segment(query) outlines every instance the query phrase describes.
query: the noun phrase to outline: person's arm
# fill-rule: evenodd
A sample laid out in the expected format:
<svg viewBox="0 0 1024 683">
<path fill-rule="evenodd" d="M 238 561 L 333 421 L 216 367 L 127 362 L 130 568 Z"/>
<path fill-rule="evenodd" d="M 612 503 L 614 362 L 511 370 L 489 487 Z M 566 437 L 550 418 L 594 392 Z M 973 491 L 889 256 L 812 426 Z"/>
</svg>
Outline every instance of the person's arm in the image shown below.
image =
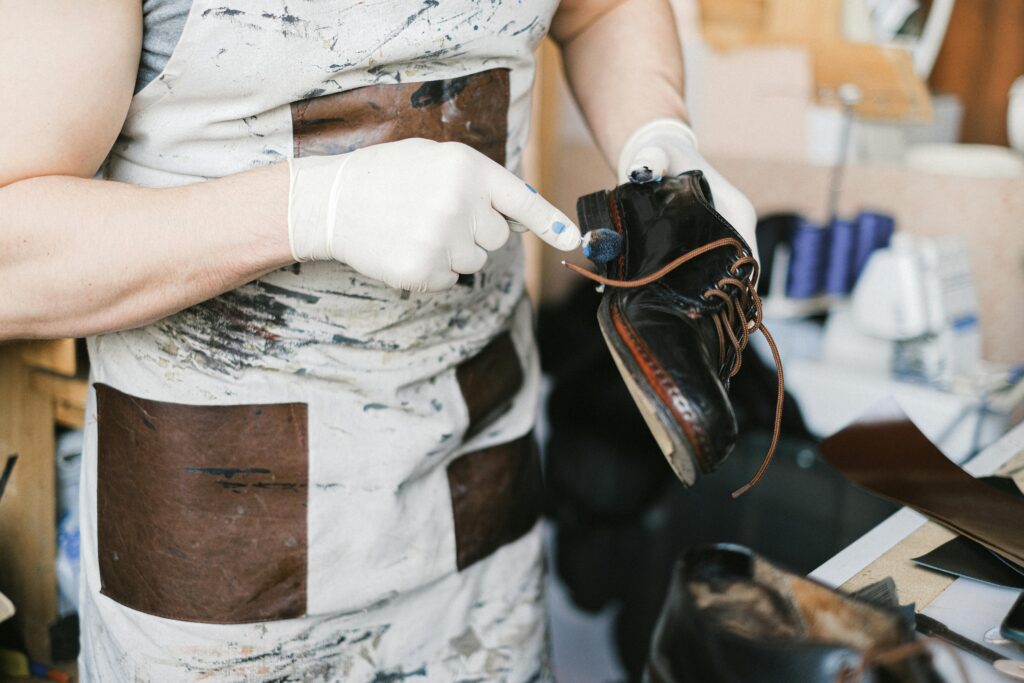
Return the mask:
<svg viewBox="0 0 1024 683">
<path fill-rule="evenodd" d="M 142 325 L 227 290 L 291 260 L 285 225 L 288 193 L 288 169 L 284 166 L 254 171 L 239 176 L 171 190 L 155 190 L 91 179 L 118 135 L 131 99 L 140 50 L 141 14 L 139 0 L 46 0 L 31 2 L 0 1 L 0 171 L 0 339 L 78 336 Z"/>
<path fill-rule="evenodd" d="M 669 0 L 563 0 L 551 26 L 551 35 L 561 47 L 568 81 L 598 145 L 621 181 L 648 182 L 664 175 L 700 169 L 705 175 L 711 188 L 716 208 L 747 240 L 756 258 L 755 214 L 750 202 L 698 153 L 696 137 L 690 129 L 684 97 L 684 73 L 680 42 Z"/>
<path fill-rule="evenodd" d="M 0 223 L 0 340 L 88 335 L 141 326 L 233 288 L 295 260 L 337 260 L 397 288 L 434 291 L 453 285 L 459 273 L 474 273 L 508 239 L 507 215 L 558 249 L 576 248 L 580 233 L 572 222 L 506 169 L 464 145 L 413 140 L 382 144 L 342 155 L 304 159 L 179 188 L 149 189 L 92 178 L 119 133 L 130 102 L 139 58 L 141 25 L 140 0 L 40 0 L 36 2 L 0 1 Z"/>
<path fill-rule="evenodd" d="M 600 149 L 612 168 L 618 171 L 619 155 L 631 134 L 649 121 L 661 118 L 689 119 L 683 95 L 684 71 L 681 50 L 673 13 L 668 0 L 562 0 L 551 27 L 551 36 L 560 45 L 570 87 L 583 112 Z"/>
</svg>

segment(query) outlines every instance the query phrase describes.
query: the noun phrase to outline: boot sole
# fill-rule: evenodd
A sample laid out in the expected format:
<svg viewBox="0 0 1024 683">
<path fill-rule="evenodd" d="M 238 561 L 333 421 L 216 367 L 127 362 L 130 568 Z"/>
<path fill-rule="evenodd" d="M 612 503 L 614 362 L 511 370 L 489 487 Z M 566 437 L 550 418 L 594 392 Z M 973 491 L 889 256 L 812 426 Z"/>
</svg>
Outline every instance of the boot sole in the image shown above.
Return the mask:
<svg viewBox="0 0 1024 683">
<path fill-rule="evenodd" d="M 606 297 L 598 309 L 598 319 L 600 330 L 617 368 L 632 398 L 664 456 L 679 479 L 686 486 L 694 485 L 699 475 L 698 468 L 699 459 L 695 447 L 681 428 L 678 420 L 670 409 L 666 407 L 664 400 L 646 378 L 646 374 L 627 343 L 617 329 L 612 317 L 611 306 Z"/>
</svg>

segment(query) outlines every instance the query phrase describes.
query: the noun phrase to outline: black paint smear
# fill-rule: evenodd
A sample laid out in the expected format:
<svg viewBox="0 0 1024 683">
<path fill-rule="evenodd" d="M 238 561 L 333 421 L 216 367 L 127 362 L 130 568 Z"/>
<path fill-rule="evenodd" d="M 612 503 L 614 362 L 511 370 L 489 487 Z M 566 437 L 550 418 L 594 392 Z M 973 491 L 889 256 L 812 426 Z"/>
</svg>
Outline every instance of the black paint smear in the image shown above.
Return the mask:
<svg viewBox="0 0 1024 683">
<path fill-rule="evenodd" d="M 239 474 L 272 474 L 271 469 L 252 467 L 245 468 L 231 467 L 185 467 L 186 472 L 209 474 L 229 478 Z"/>
<path fill-rule="evenodd" d="M 270 490 L 296 490 L 308 488 L 306 484 L 296 483 L 262 482 L 251 483 L 239 482 L 235 482 L 224 480 L 217 480 L 215 483 L 226 489 L 230 490 L 250 488 Z"/>
<path fill-rule="evenodd" d="M 538 20 L 538 17 L 534 17 L 532 21 L 527 25 L 521 29 L 512 33 L 511 36 L 517 36 L 524 32 L 529 30 L 535 26 Z"/>
<path fill-rule="evenodd" d="M 385 302 L 389 301 L 388 299 L 380 297 L 341 291 L 325 290 L 320 290 L 325 294 L 333 295 L 352 299 Z"/>
<path fill-rule="evenodd" d="M 175 343 L 192 352 L 195 364 L 219 373 L 230 375 L 245 368 L 263 365 L 269 357 L 283 358 L 289 355 L 290 349 L 299 346 L 297 342 L 290 345 L 269 329 L 288 329 L 291 321 L 300 316 L 296 309 L 251 286 L 246 286 L 192 307 L 158 324 L 158 330 Z"/>
<path fill-rule="evenodd" d="M 334 334 L 332 340 L 334 343 L 355 345 L 360 346 L 366 344 L 366 342 L 362 340 L 359 340 L 339 334 Z"/>
<path fill-rule="evenodd" d="M 451 101 L 461 93 L 468 84 L 469 76 L 451 79 L 426 82 L 411 95 L 411 103 L 414 108 L 422 108 L 441 104 Z"/>
<path fill-rule="evenodd" d="M 219 8 L 214 8 L 208 9 L 202 13 L 202 16 L 207 16 L 212 13 L 217 16 L 232 16 L 243 15 L 246 13 L 241 10 L 225 7 L 221 7 Z"/>
<path fill-rule="evenodd" d="M 256 287 L 262 291 L 273 295 L 277 295 L 302 301 L 307 303 L 314 304 L 320 301 L 320 297 L 318 296 L 285 288 L 262 281 L 257 280 L 254 283 Z"/>
<path fill-rule="evenodd" d="M 302 652 L 286 652 L 282 644 L 276 645 L 271 649 L 261 653 L 234 658 L 229 658 L 217 663 L 216 667 L 204 668 L 208 672 L 213 672 L 230 670 L 236 667 L 266 662 L 271 666 L 275 666 L 279 668 L 291 668 L 296 661 L 315 656 L 318 652 L 344 643 L 348 634 L 354 633 L 355 628 L 338 637 L 333 637 L 313 642 Z M 390 626 L 386 626 L 373 630 L 365 630 L 354 640 L 350 640 L 350 644 L 361 642 L 386 632 Z M 288 676 L 283 679 L 288 681 Z"/>
<path fill-rule="evenodd" d="M 142 417 L 142 421 L 144 426 L 152 431 L 156 431 L 156 427 L 147 417 Z"/>
<path fill-rule="evenodd" d="M 422 677 L 426 677 L 427 673 L 425 665 L 418 669 L 407 673 L 401 670 L 388 672 L 384 671 L 377 672 L 376 676 L 372 679 L 372 683 L 395 683 L 414 676 Z"/>
<path fill-rule="evenodd" d="M 300 18 L 294 15 L 285 13 L 281 15 L 276 15 L 269 12 L 262 12 L 262 17 L 270 19 L 277 19 L 286 24 L 294 24 L 300 21 Z"/>
<path fill-rule="evenodd" d="M 412 25 L 421 15 L 430 9 L 439 6 L 439 0 L 424 0 L 424 6 L 414 14 L 407 17 L 405 26 L 408 27 Z"/>
<path fill-rule="evenodd" d="M 323 88 L 315 88 L 308 91 L 302 95 L 301 99 L 305 100 L 314 98 L 318 97 L 322 95 L 327 91 Z"/>
</svg>

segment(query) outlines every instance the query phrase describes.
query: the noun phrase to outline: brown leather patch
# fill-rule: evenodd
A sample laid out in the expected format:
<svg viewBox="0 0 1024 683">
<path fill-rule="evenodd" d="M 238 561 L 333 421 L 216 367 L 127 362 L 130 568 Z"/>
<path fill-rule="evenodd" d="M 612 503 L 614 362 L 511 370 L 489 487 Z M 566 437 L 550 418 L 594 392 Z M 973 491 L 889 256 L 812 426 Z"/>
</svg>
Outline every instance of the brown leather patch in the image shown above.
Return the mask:
<svg viewBox="0 0 1024 683">
<path fill-rule="evenodd" d="M 505 332 L 494 339 L 478 354 L 457 366 L 456 377 L 468 410 L 469 422 L 464 438 L 467 439 L 477 434 L 509 408 L 512 401 L 522 386 L 524 378 L 518 355 L 509 333 Z"/>
<path fill-rule="evenodd" d="M 540 465 L 533 434 L 531 433 L 512 442 L 466 454 L 451 463 L 447 470 L 452 501 L 457 558 L 457 566 L 460 571 L 505 545 L 525 535 L 540 517 L 542 484 Z"/>
<path fill-rule="evenodd" d="M 96 384 L 98 431 L 98 546 L 102 593 L 133 609 L 171 619 L 224 624 L 294 618 L 306 613 L 308 441 L 305 403 L 217 406 L 184 405 L 136 398 L 103 384 Z"/>
<path fill-rule="evenodd" d="M 464 77 L 419 83 L 373 85 L 296 102 L 291 105 L 294 157 L 339 154 L 375 144 L 410 138 L 424 138 L 440 142 L 452 141 L 467 144 L 504 166 L 509 102 L 509 70 L 492 69 Z"/>
</svg>

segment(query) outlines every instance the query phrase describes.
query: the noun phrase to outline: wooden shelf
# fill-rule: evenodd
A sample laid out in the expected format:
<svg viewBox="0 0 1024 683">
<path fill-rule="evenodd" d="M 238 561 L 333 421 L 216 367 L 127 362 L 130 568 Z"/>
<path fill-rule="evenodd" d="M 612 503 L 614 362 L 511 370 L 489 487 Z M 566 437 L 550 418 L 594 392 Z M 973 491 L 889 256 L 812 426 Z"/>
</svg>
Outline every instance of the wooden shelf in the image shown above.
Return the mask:
<svg viewBox="0 0 1024 683">
<path fill-rule="evenodd" d="M 30 658 L 48 663 L 51 659 L 49 628 L 57 619 L 57 592 L 55 570 L 56 532 L 55 430 L 57 425 L 80 429 L 83 425 L 88 382 L 78 363 L 75 341 L 68 339 L 48 342 L 24 342 L 0 345 L 0 459 L 6 460 L 7 455 L 17 453 L 19 457 L 0 504 L 0 591 L 13 601 L 18 611 L 12 619 L 23 636 Z"/>
</svg>

